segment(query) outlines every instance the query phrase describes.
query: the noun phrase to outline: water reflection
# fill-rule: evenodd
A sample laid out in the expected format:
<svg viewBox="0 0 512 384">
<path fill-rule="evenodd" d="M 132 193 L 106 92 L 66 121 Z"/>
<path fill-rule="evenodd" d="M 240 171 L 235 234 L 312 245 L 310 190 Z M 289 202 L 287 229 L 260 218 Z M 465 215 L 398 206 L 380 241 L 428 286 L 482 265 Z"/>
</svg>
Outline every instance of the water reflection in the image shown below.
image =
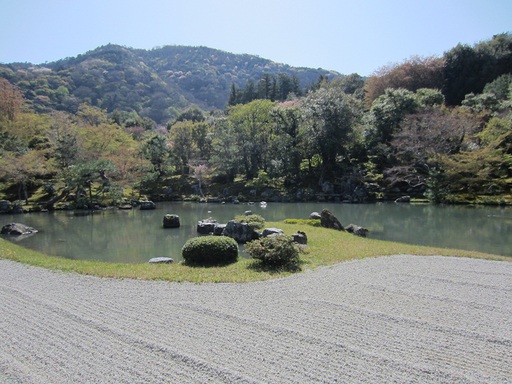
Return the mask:
<svg viewBox="0 0 512 384">
<path fill-rule="evenodd" d="M 211 217 L 224 223 L 247 210 L 260 214 L 268 221 L 278 221 L 288 218 L 307 218 L 311 212 L 328 208 L 346 225 L 353 223 L 370 229 L 369 237 L 390 240 L 407 243 L 474 250 L 512 256 L 512 208 L 504 207 L 434 206 L 430 205 L 390 204 L 355 205 L 315 203 L 270 203 L 265 207 L 254 205 L 175 203 L 160 203 L 155 211 L 132 211 L 112 210 L 83 215 L 71 212 L 42 213 L 11 216 L 5 215 L 0 216 L 0 226 L 12 222 L 20 222 L 40 230 L 38 234 L 19 241 L 20 245 L 46 253 L 76 259 L 89 259 L 128 263 L 145 262 L 153 257 L 170 257 L 181 260 L 181 249 L 186 240 L 196 235 L 196 221 Z M 182 228 L 176 229 L 164 229 L 162 225 L 163 216 L 168 213 L 179 214 Z"/>
</svg>

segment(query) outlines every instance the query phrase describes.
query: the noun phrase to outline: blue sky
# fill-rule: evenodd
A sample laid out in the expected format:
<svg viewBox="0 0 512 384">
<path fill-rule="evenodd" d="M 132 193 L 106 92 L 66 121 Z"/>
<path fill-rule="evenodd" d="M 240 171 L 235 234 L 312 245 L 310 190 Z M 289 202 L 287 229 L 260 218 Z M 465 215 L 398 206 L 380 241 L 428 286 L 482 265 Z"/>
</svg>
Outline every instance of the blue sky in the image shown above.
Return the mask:
<svg viewBox="0 0 512 384">
<path fill-rule="evenodd" d="M 143 1 L 125 0 L 0 0 L 0 63 L 29 62 L 37 64 L 74 56 L 109 43 L 147 49 L 165 45 L 182 45 L 205 46 L 230 52 L 254 54 L 267 59 L 292 65 L 335 70 L 345 74 L 356 73 L 367 75 L 387 64 L 400 62 L 414 55 L 425 56 L 435 55 L 439 56 L 459 43 L 473 44 L 491 38 L 495 33 L 512 32 L 512 0 L 349 0 L 147 0 Z"/>
</svg>

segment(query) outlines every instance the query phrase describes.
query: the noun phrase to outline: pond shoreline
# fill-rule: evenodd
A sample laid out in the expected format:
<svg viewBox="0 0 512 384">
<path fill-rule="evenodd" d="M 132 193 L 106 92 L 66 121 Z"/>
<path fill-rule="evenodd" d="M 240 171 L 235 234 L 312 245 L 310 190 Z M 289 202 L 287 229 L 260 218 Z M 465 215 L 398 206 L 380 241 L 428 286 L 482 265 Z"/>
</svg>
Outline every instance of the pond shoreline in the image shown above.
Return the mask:
<svg viewBox="0 0 512 384">
<path fill-rule="evenodd" d="M 143 202 L 165 203 L 182 202 L 204 204 L 248 204 L 250 205 L 262 202 L 268 203 L 262 198 L 252 200 L 245 198 L 238 199 L 231 197 L 227 198 L 213 197 L 198 198 L 197 196 L 193 197 L 171 198 L 162 196 L 154 196 L 146 200 L 140 200 L 134 199 L 122 204 L 112 205 L 96 204 L 91 208 L 75 207 L 73 202 L 58 203 L 49 207 L 43 203 L 32 203 L 26 204 L 20 201 L 16 201 L 0 200 L 0 214 L 45 213 L 57 211 L 70 211 L 91 212 L 120 209 L 120 210 L 139 209 Z M 419 204 L 436 205 L 428 199 L 420 198 L 412 198 L 406 195 L 401 195 L 395 199 L 358 202 L 356 201 L 341 200 L 339 195 L 333 195 L 320 194 L 316 198 L 308 200 L 294 199 L 285 199 L 268 201 L 271 203 L 298 204 L 302 203 L 351 204 L 377 204 L 382 203 Z M 492 206 L 507 207 L 512 206 L 512 200 L 511 196 L 499 197 L 478 196 L 470 200 L 466 198 L 457 199 L 437 205 L 456 206 Z"/>
<path fill-rule="evenodd" d="M 145 262 L 154 257 L 169 257 L 178 262 L 181 258 L 181 248 L 187 240 L 198 235 L 197 226 L 199 221 L 212 218 L 219 223 L 225 223 L 248 211 L 261 216 L 274 227 L 279 228 L 284 219 L 306 219 L 314 212 L 320 212 L 325 208 L 329 209 L 343 225 L 355 224 L 369 230 L 368 238 L 435 247 L 459 249 L 512 256 L 510 238 L 506 234 L 512 232 L 512 207 L 471 206 L 439 206 L 428 204 L 400 204 L 388 203 L 366 204 L 310 203 L 269 203 L 263 207 L 259 205 L 182 202 L 155 202 L 154 209 L 144 210 L 137 208 L 128 210 L 110 209 L 93 211 L 83 210 L 55 211 L 48 213 L 31 213 L 24 215 L 0 215 L 0 226 L 13 222 L 17 222 L 39 230 L 37 234 L 18 243 L 30 248 L 48 254 L 83 260 L 98 260 L 110 262 L 134 263 Z M 180 217 L 180 228 L 163 229 L 163 219 L 169 213 Z M 309 233 L 312 229 L 302 225 L 292 229 L 291 234 L 299 230 Z"/>
</svg>

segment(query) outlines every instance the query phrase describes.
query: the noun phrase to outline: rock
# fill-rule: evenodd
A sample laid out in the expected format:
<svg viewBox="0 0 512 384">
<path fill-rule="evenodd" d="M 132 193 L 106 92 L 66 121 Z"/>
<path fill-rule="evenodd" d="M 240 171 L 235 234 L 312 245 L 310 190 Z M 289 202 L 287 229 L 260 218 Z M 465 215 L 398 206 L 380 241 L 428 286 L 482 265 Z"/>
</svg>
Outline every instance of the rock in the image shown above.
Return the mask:
<svg viewBox="0 0 512 384">
<path fill-rule="evenodd" d="M 352 233 L 355 235 L 362 237 L 366 237 L 367 233 L 369 232 L 368 229 L 362 227 L 354 224 L 349 224 L 346 228 L 347 232 Z"/>
<path fill-rule="evenodd" d="M 130 210 L 134 207 L 130 204 L 123 204 L 119 206 L 118 209 L 123 210 Z"/>
<path fill-rule="evenodd" d="M 251 215 L 254 213 L 250 210 L 248 210 L 244 212 L 244 215 L 247 216 Z"/>
<path fill-rule="evenodd" d="M 285 232 L 281 229 L 277 228 L 266 228 L 262 231 L 261 236 L 262 237 L 267 237 L 273 235 L 283 234 Z"/>
<path fill-rule="evenodd" d="M 299 244 L 306 245 L 307 243 L 307 237 L 306 233 L 301 231 L 297 231 L 297 233 L 292 234 L 292 235 L 294 242 Z"/>
<path fill-rule="evenodd" d="M 401 197 L 396 199 L 395 202 L 396 203 L 410 203 L 411 197 L 409 196 L 403 196 Z"/>
<path fill-rule="evenodd" d="M 325 209 L 321 211 L 321 225 L 322 227 L 334 229 L 342 231 L 345 230 L 343 226 L 339 221 L 329 210 Z"/>
<path fill-rule="evenodd" d="M 222 235 L 227 236 L 232 238 L 239 243 L 245 243 L 259 238 L 259 234 L 255 231 L 246 223 L 240 223 L 233 221 L 229 221 L 224 229 Z"/>
<path fill-rule="evenodd" d="M 213 234 L 213 235 L 217 236 L 221 236 L 222 235 L 224 230 L 226 226 L 226 224 L 218 224 L 214 227 Z"/>
<path fill-rule="evenodd" d="M 309 216 L 310 219 L 321 219 L 321 217 L 320 213 L 316 212 L 312 212 Z"/>
<path fill-rule="evenodd" d="M 19 223 L 9 223 L 11 224 L 4 225 L 0 231 L 1 234 L 5 234 L 15 236 L 30 235 L 38 232 L 39 231 L 35 229 Z"/>
<path fill-rule="evenodd" d="M 12 205 L 11 204 L 8 200 L 0 200 L 0 213 L 9 213 L 11 210 Z"/>
<path fill-rule="evenodd" d="M 16 205 L 12 207 L 12 209 L 11 213 L 16 214 L 18 214 L 27 213 L 25 209 L 20 205 Z"/>
<path fill-rule="evenodd" d="M 141 201 L 140 204 L 140 210 L 151 210 L 156 209 L 156 204 L 152 201 Z"/>
<path fill-rule="evenodd" d="M 151 258 L 149 261 L 149 263 L 172 263 L 175 261 L 171 258 L 167 257 L 154 257 L 156 258 Z"/>
<path fill-rule="evenodd" d="M 215 232 L 215 228 L 217 225 L 217 221 L 212 219 L 206 219 L 204 220 L 198 221 L 197 227 L 197 231 L 199 234 L 203 234 L 207 235 Z"/>
<path fill-rule="evenodd" d="M 180 226 L 180 218 L 178 215 L 174 214 L 166 214 L 163 219 L 163 227 L 166 228 L 179 228 Z"/>
</svg>

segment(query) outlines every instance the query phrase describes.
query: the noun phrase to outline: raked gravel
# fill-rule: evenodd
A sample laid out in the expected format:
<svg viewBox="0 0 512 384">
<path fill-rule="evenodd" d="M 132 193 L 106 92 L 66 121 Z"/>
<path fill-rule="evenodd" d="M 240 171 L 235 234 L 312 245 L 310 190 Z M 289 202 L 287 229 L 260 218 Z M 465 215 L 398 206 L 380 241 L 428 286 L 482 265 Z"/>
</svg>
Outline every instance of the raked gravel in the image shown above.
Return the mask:
<svg viewBox="0 0 512 384">
<path fill-rule="evenodd" d="M 107 279 L 50 271 L 0 259 L 0 383 L 343 383 L 512 383 L 512 263 L 463 258 L 399 255 L 348 262 L 298 274 L 288 278 L 245 284 L 204 284 L 155 282 L 126 279 Z"/>
</svg>

